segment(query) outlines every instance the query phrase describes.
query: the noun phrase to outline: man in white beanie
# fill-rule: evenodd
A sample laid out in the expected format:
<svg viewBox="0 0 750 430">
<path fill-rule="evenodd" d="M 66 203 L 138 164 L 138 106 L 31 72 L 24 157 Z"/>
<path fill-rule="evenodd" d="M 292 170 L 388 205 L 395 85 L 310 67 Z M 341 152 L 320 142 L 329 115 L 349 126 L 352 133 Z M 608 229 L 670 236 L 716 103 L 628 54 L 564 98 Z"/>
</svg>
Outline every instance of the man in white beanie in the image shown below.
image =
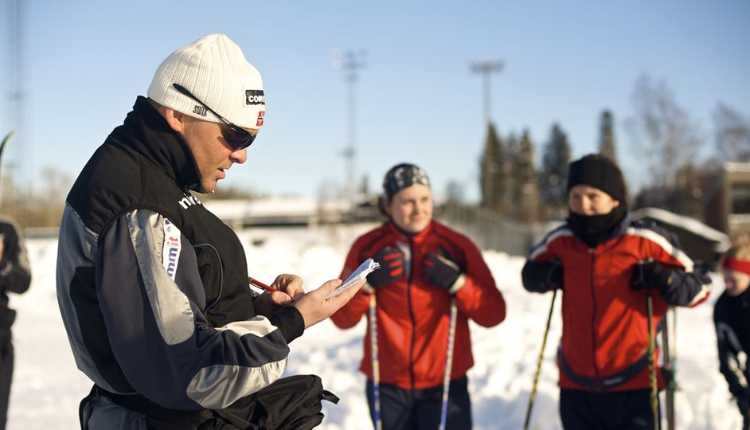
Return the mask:
<svg viewBox="0 0 750 430">
<path fill-rule="evenodd" d="M 290 342 L 302 334 L 304 329 L 330 316 L 358 292 L 360 285 L 332 298 L 327 298 L 341 281 L 333 280 L 306 294 L 299 276 L 280 275 L 271 286 L 275 291 L 255 296 L 248 287 L 247 264 L 241 244 L 234 232 L 207 210 L 192 192 L 212 192 L 233 165 L 245 163 L 248 149 L 264 124 L 265 98 L 261 77 L 234 42 L 223 34 L 211 34 L 172 53 L 159 67 L 148 90 L 148 98 L 138 97 L 133 109 L 91 157 L 69 193 L 60 229 L 57 271 L 58 302 L 78 368 L 95 383 L 91 393 L 81 402 L 80 415 L 83 429 L 163 429 L 312 428 L 321 422 L 320 400 L 327 397 L 317 377 L 279 379 L 285 368 Z M 282 395 L 282 406 L 268 399 Z"/>
</svg>

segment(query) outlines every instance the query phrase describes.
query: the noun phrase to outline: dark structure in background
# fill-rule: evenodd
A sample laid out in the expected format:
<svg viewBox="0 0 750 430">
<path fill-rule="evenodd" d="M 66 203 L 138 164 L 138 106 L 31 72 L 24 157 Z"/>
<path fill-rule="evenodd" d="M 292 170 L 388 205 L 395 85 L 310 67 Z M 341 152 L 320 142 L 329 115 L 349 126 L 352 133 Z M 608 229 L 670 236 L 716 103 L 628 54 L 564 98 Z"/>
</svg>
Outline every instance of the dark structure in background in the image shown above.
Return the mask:
<svg viewBox="0 0 750 430">
<path fill-rule="evenodd" d="M 706 223 L 712 227 L 733 236 L 742 233 L 750 232 L 750 162 L 726 162 L 715 181 L 714 191 L 706 201 L 705 214 Z"/>
<path fill-rule="evenodd" d="M 714 270 L 722 254 L 728 250 L 730 245 L 729 237 L 724 233 L 708 226 L 693 218 L 673 213 L 663 209 L 655 208 L 643 208 L 631 212 L 632 219 L 646 219 L 654 222 L 671 233 L 677 238 L 680 248 L 694 261 L 708 264 Z"/>
</svg>

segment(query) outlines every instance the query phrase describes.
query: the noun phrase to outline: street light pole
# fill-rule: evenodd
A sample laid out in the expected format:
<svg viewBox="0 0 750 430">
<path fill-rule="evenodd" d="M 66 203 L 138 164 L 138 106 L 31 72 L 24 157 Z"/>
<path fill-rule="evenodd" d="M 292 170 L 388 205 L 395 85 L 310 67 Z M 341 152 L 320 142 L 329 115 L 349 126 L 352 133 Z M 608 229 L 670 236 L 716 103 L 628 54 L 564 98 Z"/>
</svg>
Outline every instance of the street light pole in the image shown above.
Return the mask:
<svg viewBox="0 0 750 430">
<path fill-rule="evenodd" d="M 471 71 L 482 75 L 483 83 L 483 102 L 485 123 L 490 124 L 491 104 L 491 73 L 499 73 L 504 67 L 504 63 L 499 60 L 483 60 L 481 61 L 476 61 L 471 63 L 470 67 Z"/>
<path fill-rule="evenodd" d="M 344 72 L 344 78 L 347 83 L 347 95 L 348 125 L 347 146 L 342 152 L 342 156 L 346 162 L 347 179 L 346 190 L 349 198 L 353 201 L 356 194 L 356 156 L 357 152 L 356 145 L 356 103 L 355 84 L 357 80 L 359 70 L 365 67 L 364 57 L 366 53 L 364 50 L 353 51 L 349 50 L 341 54 L 337 60 L 338 65 Z"/>
</svg>

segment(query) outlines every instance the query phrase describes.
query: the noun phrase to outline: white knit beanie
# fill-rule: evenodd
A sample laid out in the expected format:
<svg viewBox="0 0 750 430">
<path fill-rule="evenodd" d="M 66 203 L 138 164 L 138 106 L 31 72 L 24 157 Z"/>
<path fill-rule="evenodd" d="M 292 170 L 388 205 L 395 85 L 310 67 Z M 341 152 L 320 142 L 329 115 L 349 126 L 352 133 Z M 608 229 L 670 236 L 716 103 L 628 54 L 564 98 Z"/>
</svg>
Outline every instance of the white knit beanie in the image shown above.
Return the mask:
<svg viewBox="0 0 750 430">
<path fill-rule="evenodd" d="M 266 106 L 261 75 L 254 66 L 248 63 L 240 47 L 224 34 L 209 34 L 189 45 L 175 51 L 159 66 L 148 89 L 148 97 L 162 105 L 198 119 L 220 123 L 217 117 L 194 100 L 176 90 L 172 84 L 180 84 L 209 107 L 234 124 L 246 128 L 258 129 L 263 125 Z"/>
</svg>

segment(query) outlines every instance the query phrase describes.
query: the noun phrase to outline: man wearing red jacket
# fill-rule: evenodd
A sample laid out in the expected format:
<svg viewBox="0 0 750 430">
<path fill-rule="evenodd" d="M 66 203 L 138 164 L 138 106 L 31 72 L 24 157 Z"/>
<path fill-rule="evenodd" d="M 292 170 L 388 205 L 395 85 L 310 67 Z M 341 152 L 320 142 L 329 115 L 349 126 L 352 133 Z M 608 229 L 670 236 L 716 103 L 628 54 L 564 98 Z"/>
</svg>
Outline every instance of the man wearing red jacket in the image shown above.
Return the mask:
<svg viewBox="0 0 750 430">
<path fill-rule="evenodd" d="M 620 169 L 608 158 L 598 155 L 588 155 L 570 164 L 568 176 L 569 217 L 564 225 L 551 231 L 531 252 L 522 271 L 523 286 L 529 291 L 542 293 L 556 289 L 563 290 L 562 314 L 563 332 L 557 360 L 560 371 L 560 416 L 564 429 L 611 430 L 654 429 L 650 399 L 648 343 L 648 296 L 653 300 L 653 327 L 657 327 L 670 306 L 694 306 L 707 297 L 709 279 L 693 270 L 693 263 L 675 244 L 670 235 L 647 223 L 628 220 L 625 184 Z M 664 384 L 662 376 L 658 375 L 659 388 Z M 651 358 L 656 366 L 657 353 Z"/>
<path fill-rule="evenodd" d="M 345 306 L 331 317 L 339 328 L 350 328 L 356 325 L 367 311 L 371 298 L 376 298 L 377 355 L 379 362 L 381 416 L 383 429 L 435 430 L 441 420 L 441 399 L 443 379 L 446 366 L 451 304 L 454 300 L 458 310 L 456 322 L 455 343 L 453 350 L 446 424 L 446 429 L 470 429 L 472 420 L 466 373 L 473 364 L 468 319 L 486 327 L 492 327 L 504 320 L 506 312 L 504 300 L 478 248 L 465 236 L 432 219 L 433 202 L 429 179 L 424 171 L 415 164 L 401 163 L 390 169 L 384 178 L 384 194 L 381 204 L 390 221 L 356 239 L 348 254 L 341 276 L 346 277 L 365 259 L 373 257 L 382 267 L 368 276 L 366 286 Z M 360 369 L 368 378 L 366 391 L 373 421 L 377 424 L 374 390 L 379 381 L 373 379 L 370 318 L 368 314 L 368 329 L 364 341 L 364 353 Z"/>
</svg>

